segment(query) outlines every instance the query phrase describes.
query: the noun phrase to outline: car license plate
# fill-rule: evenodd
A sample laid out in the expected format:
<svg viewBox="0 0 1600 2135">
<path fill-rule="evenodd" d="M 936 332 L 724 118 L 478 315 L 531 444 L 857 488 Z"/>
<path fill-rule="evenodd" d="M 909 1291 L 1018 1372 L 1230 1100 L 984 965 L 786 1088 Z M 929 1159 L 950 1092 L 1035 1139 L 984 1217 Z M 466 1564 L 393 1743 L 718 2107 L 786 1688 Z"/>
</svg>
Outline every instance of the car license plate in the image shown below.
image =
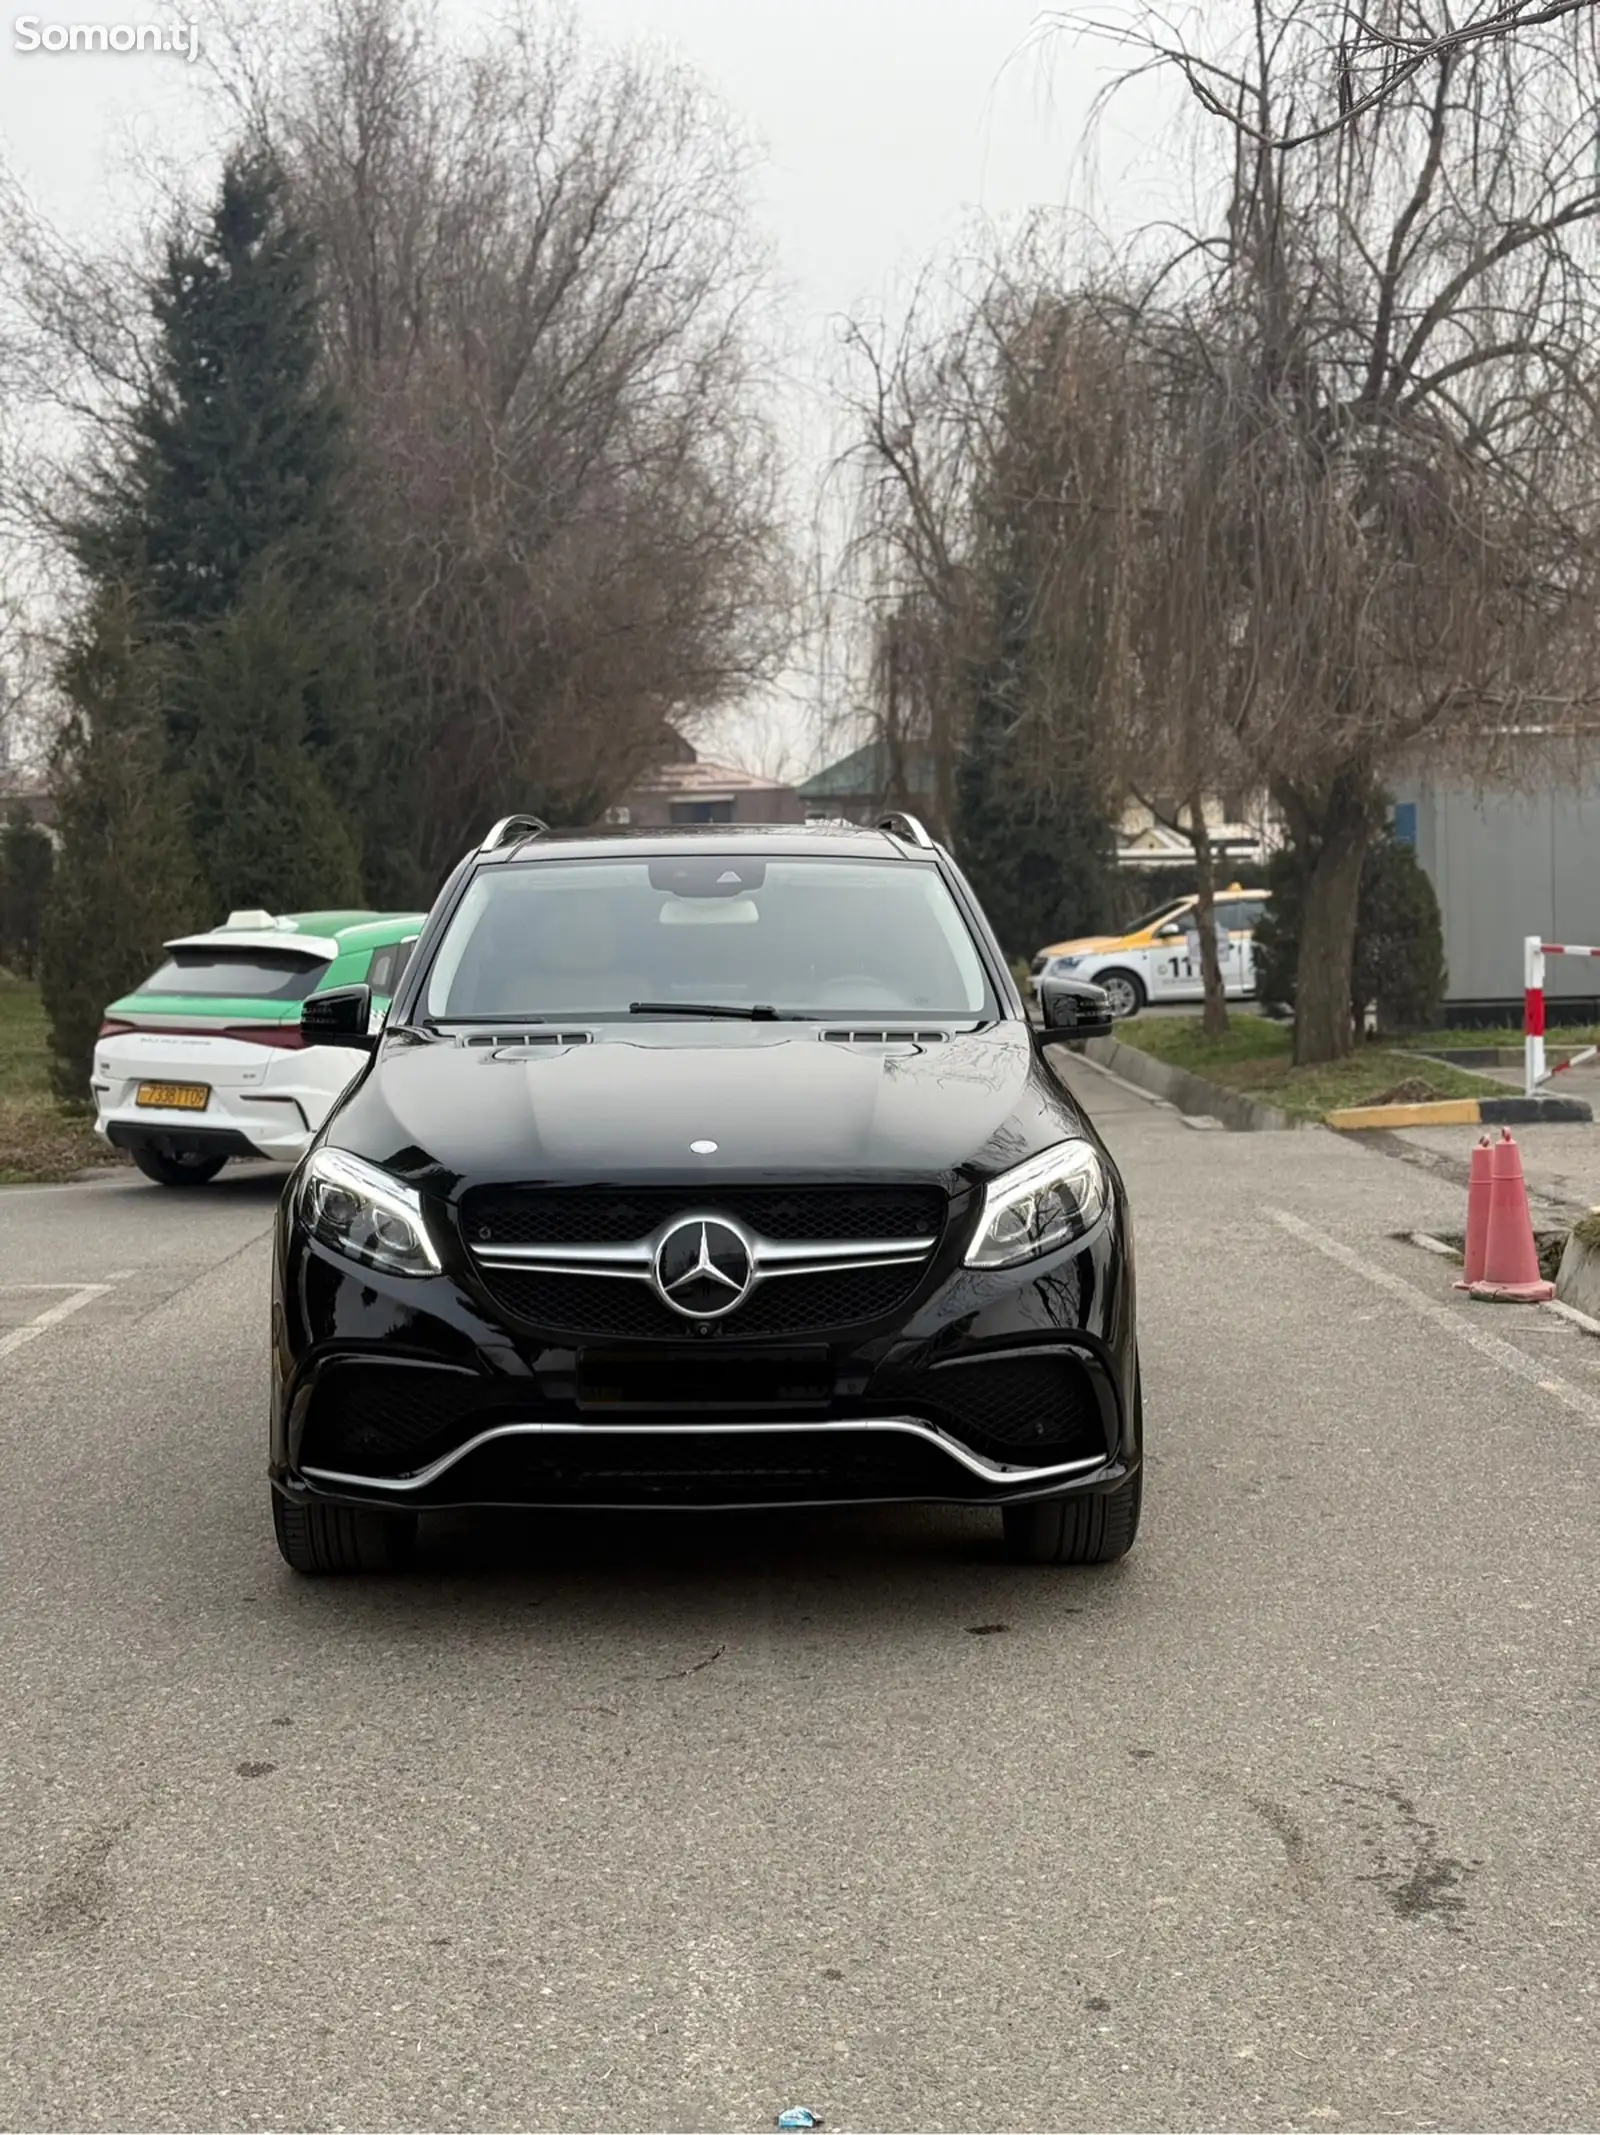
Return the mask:
<svg viewBox="0 0 1600 2135">
<path fill-rule="evenodd" d="M 709 1354 L 709 1348 L 688 1351 L 640 1349 L 617 1352 L 588 1348 L 579 1353 L 576 1400 L 581 1411 L 617 1408 L 658 1411 L 750 1410 L 826 1407 L 833 1390 L 831 1362 L 826 1348 Z"/>
<path fill-rule="evenodd" d="M 137 1105 L 142 1108 L 156 1108 L 200 1111 L 208 1107 L 210 1086 L 185 1083 L 155 1082 L 143 1082 L 138 1086 Z"/>
</svg>

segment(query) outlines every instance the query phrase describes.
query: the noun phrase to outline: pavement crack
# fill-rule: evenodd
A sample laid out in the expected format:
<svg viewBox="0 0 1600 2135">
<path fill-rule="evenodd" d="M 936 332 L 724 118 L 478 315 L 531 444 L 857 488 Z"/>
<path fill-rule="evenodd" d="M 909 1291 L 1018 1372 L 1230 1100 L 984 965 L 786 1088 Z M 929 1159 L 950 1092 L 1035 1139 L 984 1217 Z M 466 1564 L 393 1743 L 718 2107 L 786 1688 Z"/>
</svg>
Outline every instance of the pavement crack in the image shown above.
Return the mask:
<svg viewBox="0 0 1600 2135">
<path fill-rule="evenodd" d="M 726 1650 L 725 1644 L 719 1646 L 710 1653 L 687 1667 L 652 1679 L 664 1682 L 685 1679 L 708 1668 L 723 1656 Z"/>
<path fill-rule="evenodd" d="M 664 1683 L 684 1680 L 710 1667 L 723 1656 L 727 1649 L 725 1643 L 716 1647 L 713 1651 L 683 1668 L 656 1675 L 623 1677 L 620 1681 L 625 1685 L 648 1683 Z"/>
</svg>

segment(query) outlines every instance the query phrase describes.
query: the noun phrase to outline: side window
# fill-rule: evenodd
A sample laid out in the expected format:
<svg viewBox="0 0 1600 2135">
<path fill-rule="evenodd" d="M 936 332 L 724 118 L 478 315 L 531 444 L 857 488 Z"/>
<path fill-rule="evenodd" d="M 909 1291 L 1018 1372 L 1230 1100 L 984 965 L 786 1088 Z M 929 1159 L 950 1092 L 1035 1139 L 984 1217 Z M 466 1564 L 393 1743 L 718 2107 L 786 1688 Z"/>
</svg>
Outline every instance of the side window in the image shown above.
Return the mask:
<svg viewBox="0 0 1600 2135">
<path fill-rule="evenodd" d="M 414 948 L 416 937 L 374 951 L 370 964 L 367 982 L 374 994 L 386 998 L 392 998 Z"/>
<path fill-rule="evenodd" d="M 1265 908 L 1265 899 L 1247 899 L 1243 900 L 1232 900 L 1219 904 L 1219 916 L 1231 932 L 1253 932 Z"/>
</svg>

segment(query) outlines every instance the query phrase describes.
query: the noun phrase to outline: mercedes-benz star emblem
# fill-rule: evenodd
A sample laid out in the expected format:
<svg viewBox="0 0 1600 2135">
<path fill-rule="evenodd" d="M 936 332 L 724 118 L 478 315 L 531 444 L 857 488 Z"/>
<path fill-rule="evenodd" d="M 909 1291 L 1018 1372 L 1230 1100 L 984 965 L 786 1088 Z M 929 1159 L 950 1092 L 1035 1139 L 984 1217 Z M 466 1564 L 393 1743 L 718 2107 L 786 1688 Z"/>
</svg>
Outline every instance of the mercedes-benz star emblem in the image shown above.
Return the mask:
<svg viewBox="0 0 1600 2135">
<path fill-rule="evenodd" d="M 714 1218 L 692 1218 L 675 1224 L 659 1241 L 654 1260 L 654 1283 L 663 1300 L 672 1308 L 690 1319 L 707 1320 L 722 1317 L 740 1304 L 750 1291 L 755 1273 L 750 1245 L 740 1232 L 727 1223 Z"/>
</svg>

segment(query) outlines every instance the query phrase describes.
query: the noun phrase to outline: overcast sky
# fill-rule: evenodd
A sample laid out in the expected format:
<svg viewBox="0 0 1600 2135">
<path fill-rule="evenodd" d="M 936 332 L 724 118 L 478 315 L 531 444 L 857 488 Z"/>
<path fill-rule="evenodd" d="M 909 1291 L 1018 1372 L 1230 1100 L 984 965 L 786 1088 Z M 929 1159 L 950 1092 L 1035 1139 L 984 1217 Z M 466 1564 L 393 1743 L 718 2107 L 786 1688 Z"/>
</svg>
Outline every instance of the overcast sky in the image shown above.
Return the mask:
<svg viewBox="0 0 1600 2135">
<path fill-rule="evenodd" d="M 1114 53 L 1063 41 L 1033 42 L 1038 0 L 575 0 L 579 22 L 604 42 L 649 40 L 693 64 L 758 143 L 757 212 L 773 243 L 796 384 L 784 419 L 802 452 L 817 450 L 816 414 L 806 414 L 805 385 L 825 368 L 829 322 L 844 313 L 892 311 L 918 266 L 954 241 L 978 213 L 1009 222 L 1042 204 L 1085 201 L 1084 133 L 1090 103 L 1116 63 Z M 134 24 L 163 19 L 152 0 L 16 0 L 0 20 L 0 132 L 9 166 L 52 221 L 80 232 L 119 227 L 140 208 L 140 161 L 201 156 L 209 134 L 199 69 L 148 51 L 108 55 L 18 50 L 17 22 Z M 1160 99 L 1148 91 L 1119 106 L 1119 123 L 1101 142 L 1096 212 L 1123 224 L 1146 212 L 1164 183 Z M 718 753 L 760 757 L 807 752 L 807 737 L 796 718 L 778 715 L 781 737 L 760 733 L 765 715 L 730 725 Z M 442 14 L 467 27 L 495 12 L 473 0 L 442 0 Z"/>
</svg>

